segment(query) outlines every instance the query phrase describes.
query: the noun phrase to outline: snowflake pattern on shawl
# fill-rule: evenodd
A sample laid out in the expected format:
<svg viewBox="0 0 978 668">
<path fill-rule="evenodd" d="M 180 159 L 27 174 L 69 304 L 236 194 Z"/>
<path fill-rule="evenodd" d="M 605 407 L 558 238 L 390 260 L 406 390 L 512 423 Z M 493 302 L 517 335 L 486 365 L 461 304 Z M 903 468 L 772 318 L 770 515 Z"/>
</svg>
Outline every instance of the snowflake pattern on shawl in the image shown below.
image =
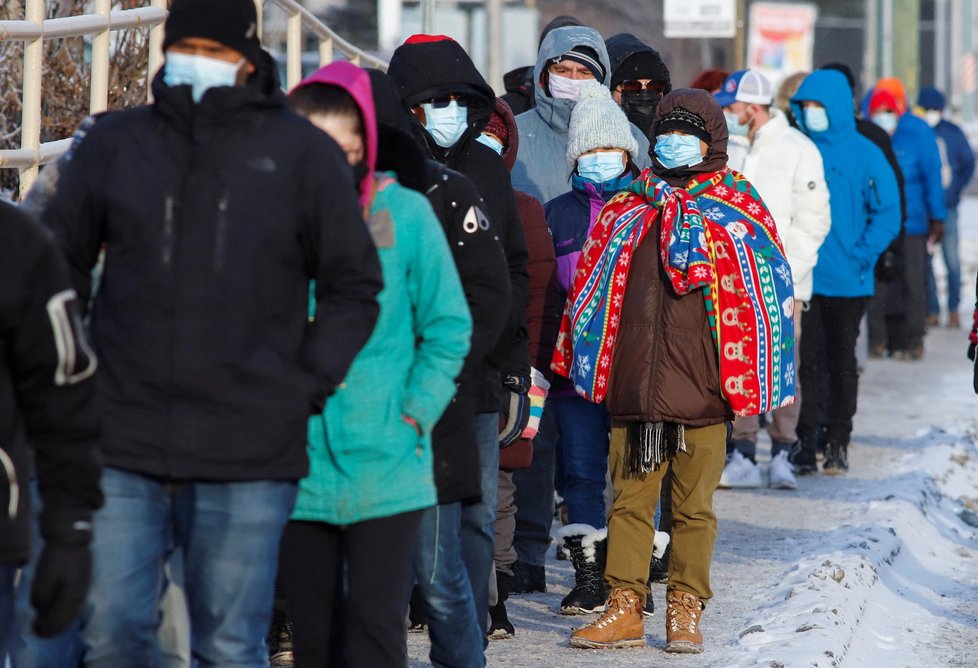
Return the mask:
<svg viewBox="0 0 978 668">
<path fill-rule="evenodd" d="M 674 291 L 681 296 L 701 289 L 720 363 L 721 390 L 736 415 L 755 415 L 793 402 L 795 394 L 793 292 L 790 270 L 772 218 L 752 185 L 740 173 L 728 169 L 694 178 L 685 189 L 672 187 L 648 170 L 604 207 L 584 249 L 566 305 L 551 369 L 573 381 L 579 394 L 594 402 L 602 402 L 607 392 L 631 257 L 657 219 L 661 217 L 659 248 L 663 266 Z"/>
</svg>

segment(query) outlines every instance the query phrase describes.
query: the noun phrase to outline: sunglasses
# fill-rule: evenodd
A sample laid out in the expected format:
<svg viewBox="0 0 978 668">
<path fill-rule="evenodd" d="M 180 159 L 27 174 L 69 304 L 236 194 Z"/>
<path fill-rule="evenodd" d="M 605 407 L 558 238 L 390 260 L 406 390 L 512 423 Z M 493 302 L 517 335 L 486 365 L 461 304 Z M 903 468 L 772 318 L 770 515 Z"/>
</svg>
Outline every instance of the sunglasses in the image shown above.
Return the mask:
<svg viewBox="0 0 978 668">
<path fill-rule="evenodd" d="M 646 90 L 663 94 L 665 87 L 663 83 L 654 81 L 650 81 L 645 84 L 639 80 L 624 80 L 617 87 L 623 92 L 641 92 L 642 90 Z"/>
<path fill-rule="evenodd" d="M 427 101 L 433 108 L 440 109 L 447 108 L 452 101 L 456 102 L 459 107 L 468 107 L 468 100 L 461 96 L 455 95 L 447 95 L 434 98 Z"/>
</svg>

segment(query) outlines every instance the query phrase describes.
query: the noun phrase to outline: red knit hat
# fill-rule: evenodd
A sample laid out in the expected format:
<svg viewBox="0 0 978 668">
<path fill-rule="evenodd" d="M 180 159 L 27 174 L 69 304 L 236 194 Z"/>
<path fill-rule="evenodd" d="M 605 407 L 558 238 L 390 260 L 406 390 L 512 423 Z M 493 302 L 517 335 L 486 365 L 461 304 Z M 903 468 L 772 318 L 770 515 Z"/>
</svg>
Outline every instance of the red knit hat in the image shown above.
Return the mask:
<svg viewBox="0 0 978 668">
<path fill-rule="evenodd" d="M 449 41 L 454 41 L 451 37 L 444 35 L 437 35 L 423 34 L 419 33 L 411 36 L 405 41 L 405 44 L 416 44 Z"/>
<path fill-rule="evenodd" d="M 487 125 L 483 131 L 485 133 L 491 134 L 498 138 L 505 148 L 509 145 L 509 130 L 504 119 L 498 113 L 494 112 L 491 115 Z"/>
<path fill-rule="evenodd" d="M 896 97 L 893 93 L 887 90 L 876 89 L 870 97 L 869 106 L 869 113 L 872 114 L 884 108 L 896 113 L 901 113 L 900 106 Z"/>
</svg>

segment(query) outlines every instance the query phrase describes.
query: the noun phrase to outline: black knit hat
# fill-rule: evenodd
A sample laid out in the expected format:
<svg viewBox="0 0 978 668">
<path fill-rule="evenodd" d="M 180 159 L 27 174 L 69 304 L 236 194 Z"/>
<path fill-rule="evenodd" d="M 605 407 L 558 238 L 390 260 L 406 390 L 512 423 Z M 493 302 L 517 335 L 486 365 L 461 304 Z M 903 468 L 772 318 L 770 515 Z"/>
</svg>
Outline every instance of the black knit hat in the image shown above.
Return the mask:
<svg viewBox="0 0 978 668">
<path fill-rule="evenodd" d="M 570 60 L 585 66 L 599 82 L 603 82 L 605 75 L 605 69 L 596 50 L 588 46 L 579 45 L 566 52 L 551 59 L 549 63 L 554 64 L 564 60 Z"/>
<path fill-rule="evenodd" d="M 612 90 L 624 81 L 632 79 L 648 79 L 663 84 L 665 93 L 671 89 L 670 74 L 661 57 L 657 51 L 650 49 L 646 51 L 636 52 L 621 63 L 613 73 L 610 86 Z"/>
<path fill-rule="evenodd" d="M 655 128 L 656 136 L 673 131 L 679 131 L 697 137 L 708 144 L 712 143 L 710 135 L 706 128 L 704 120 L 694 113 L 680 107 L 675 107 L 659 120 Z"/>
<path fill-rule="evenodd" d="M 239 52 L 253 64 L 260 63 L 262 48 L 257 33 L 257 17 L 255 4 L 250 0 L 174 0 L 165 24 L 164 51 L 183 38 L 198 37 L 212 39 Z"/>
</svg>

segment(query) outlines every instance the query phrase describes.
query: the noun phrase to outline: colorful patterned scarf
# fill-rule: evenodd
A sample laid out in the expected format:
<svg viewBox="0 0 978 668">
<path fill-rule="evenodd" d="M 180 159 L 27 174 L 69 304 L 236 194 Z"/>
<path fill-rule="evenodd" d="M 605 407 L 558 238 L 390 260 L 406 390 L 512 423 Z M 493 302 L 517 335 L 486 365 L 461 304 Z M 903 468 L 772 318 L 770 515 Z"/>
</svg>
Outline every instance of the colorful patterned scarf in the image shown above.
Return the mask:
<svg viewBox="0 0 978 668">
<path fill-rule="evenodd" d="M 719 358 L 722 393 L 736 415 L 754 415 L 791 403 L 795 396 L 793 286 L 789 267 L 774 222 L 754 187 L 740 173 L 728 169 L 694 178 L 685 189 L 674 188 L 648 170 L 603 209 L 585 248 L 566 304 L 552 366 L 554 371 L 571 379 L 581 397 L 600 403 L 606 395 L 632 255 L 657 220 L 661 218 L 660 257 L 675 294 L 684 295 L 701 288 Z"/>
</svg>

